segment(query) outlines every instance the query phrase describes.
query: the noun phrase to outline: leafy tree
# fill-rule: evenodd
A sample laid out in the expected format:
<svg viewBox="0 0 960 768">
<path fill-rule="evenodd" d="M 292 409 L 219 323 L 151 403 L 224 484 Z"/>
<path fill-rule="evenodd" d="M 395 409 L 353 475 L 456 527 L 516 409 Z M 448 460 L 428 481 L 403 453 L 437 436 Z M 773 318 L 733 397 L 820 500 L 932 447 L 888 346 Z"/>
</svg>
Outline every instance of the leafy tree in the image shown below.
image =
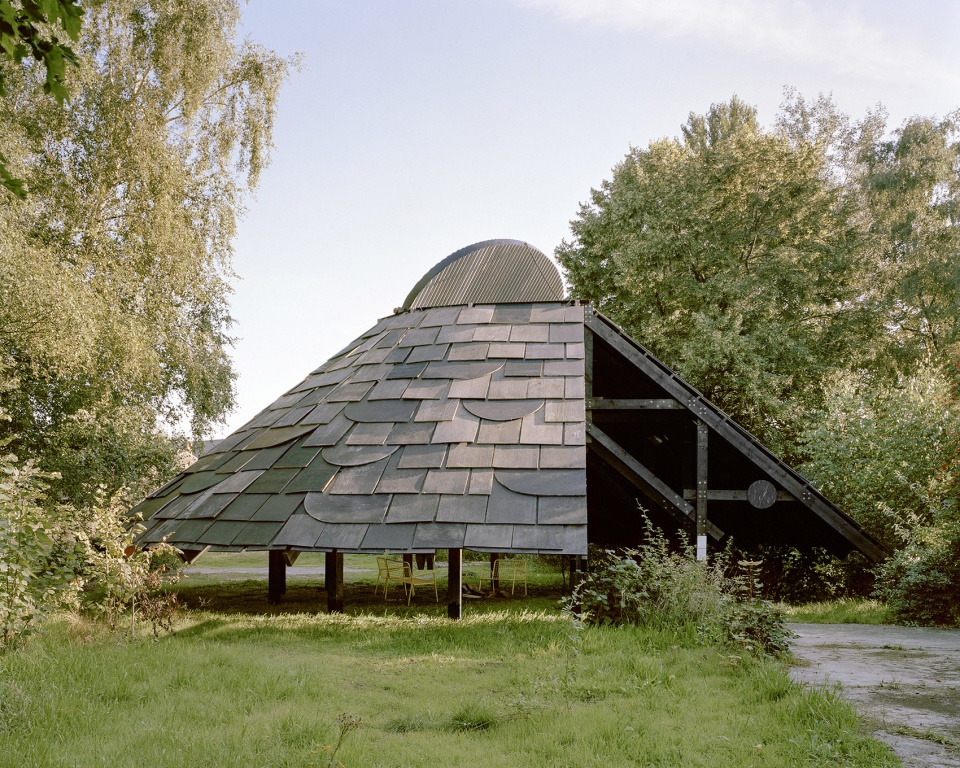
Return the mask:
<svg viewBox="0 0 960 768">
<path fill-rule="evenodd" d="M 850 202 L 831 177 L 826 144 L 806 137 L 793 137 L 783 130 L 764 131 L 758 126 L 755 110 L 735 97 L 727 104 L 713 105 L 705 116 L 691 115 L 680 139 L 664 139 L 631 150 L 571 224 L 574 239 L 559 246 L 557 255 L 575 295 L 591 301 L 781 453 L 790 451 L 805 410 L 822 402 L 822 378 L 855 356 L 866 326 L 856 301 L 857 232 L 851 225 Z"/>
<path fill-rule="evenodd" d="M 917 359 L 928 359 L 947 364 L 953 347 L 960 341 L 960 169 L 960 130 L 957 123 L 960 111 L 942 120 L 914 116 L 889 137 L 884 136 L 882 119 L 867 120 L 859 126 L 857 166 L 853 169 L 864 199 L 875 264 L 872 277 L 893 342 L 888 350 L 902 365 L 909 365 Z"/>
<path fill-rule="evenodd" d="M 953 383 L 943 367 L 926 363 L 898 384 L 875 385 L 848 374 L 829 385 L 826 410 L 815 415 L 804 439 L 811 458 L 801 469 L 827 494 L 894 552 L 893 556 L 878 570 L 877 591 L 899 620 L 925 624 L 947 624 L 960 622 L 960 421 L 960 408 Z"/>
<path fill-rule="evenodd" d="M 811 415 L 810 424 L 802 437 L 809 459 L 801 469 L 819 488 L 891 550 L 901 546 L 909 531 L 930 525 L 953 506 L 953 497 L 960 485 L 960 406 L 954 398 L 950 381 L 940 368 L 924 364 L 911 376 L 896 384 L 876 384 L 850 374 L 842 374 L 828 385 L 825 409 Z"/>
<path fill-rule="evenodd" d="M 6 386 L 0 382 L 0 405 L 13 417 L 10 432 L 20 434 L 20 451 L 39 457 L 40 467 L 64 472 L 56 491 L 70 500 L 88 502 L 91 488 L 104 483 L 108 494 L 144 475 L 152 466 L 161 473 L 174 450 L 163 448 L 163 425 L 189 424 L 196 435 L 204 433 L 232 404 L 234 376 L 227 353 L 231 242 L 246 189 L 253 189 L 269 157 L 278 90 L 292 63 L 250 42 L 237 43 L 238 0 L 97 0 L 86 3 L 86 19 L 76 47 L 77 67 L 70 74 L 71 102 L 65 106 L 43 97 L 36 83 L 46 75 L 35 68 L 6 66 L 7 95 L 0 100 L 0 147 L 30 186 L 30 198 L 13 206 L 0 201 L 0 374 L 6 373 Z"/>
<path fill-rule="evenodd" d="M 46 77 L 43 87 L 44 92 L 53 95 L 61 104 L 68 95 L 64 84 L 66 63 L 77 64 L 76 56 L 70 47 L 62 43 L 51 30 L 56 24 L 60 24 L 71 40 L 76 41 L 80 31 L 80 20 L 83 10 L 75 0 L 24 0 L 17 2 L 10 0 L 0 0 L 0 57 L 19 63 L 28 55 L 45 65 Z M 25 199 L 26 193 L 22 180 L 12 177 L 7 168 L 6 158 L 0 152 L 0 185 L 20 199 Z M 5 93 L 4 74 L 0 68 L 0 97 Z"/>
<path fill-rule="evenodd" d="M 701 115 L 691 114 L 680 139 L 663 139 L 630 151 L 572 223 L 573 241 L 563 243 L 556 253 L 576 294 L 592 301 L 778 451 L 796 459 L 794 445 L 811 412 L 825 405 L 823 382 L 846 371 L 880 386 L 901 383 L 923 359 L 946 366 L 960 337 L 960 145 L 956 113 L 943 120 L 915 117 L 889 135 L 881 109 L 854 123 L 823 96 L 811 102 L 790 91 L 772 130 L 759 127 L 754 110 L 735 97 Z"/>
</svg>

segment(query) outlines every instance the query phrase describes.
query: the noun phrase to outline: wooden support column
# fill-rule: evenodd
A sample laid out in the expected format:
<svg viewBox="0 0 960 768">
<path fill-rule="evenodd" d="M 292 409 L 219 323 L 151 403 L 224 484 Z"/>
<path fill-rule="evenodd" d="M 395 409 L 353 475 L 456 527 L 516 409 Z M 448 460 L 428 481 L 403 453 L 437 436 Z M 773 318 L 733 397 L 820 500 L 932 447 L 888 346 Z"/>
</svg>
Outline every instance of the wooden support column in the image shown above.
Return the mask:
<svg viewBox="0 0 960 768">
<path fill-rule="evenodd" d="M 462 619 L 462 548 L 450 548 L 448 552 L 448 618 L 456 620 Z"/>
<path fill-rule="evenodd" d="M 327 595 L 327 607 L 328 613 L 341 613 L 343 609 L 343 554 L 335 550 L 325 554 L 325 580 Z"/>
<path fill-rule="evenodd" d="M 696 421 L 697 435 L 696 466 L 696 492 L 697 558 L 700 562 L 707 560 L 708 504 L 708 447 L 709 429 L 706 423 L 699 419 Z"/>
<path fill-rule="evenodd" d="M 500 558 L 500 553 L 491 553 L 490 557 L 491 579 L 491 591 L 495 596 L 499 591 L 499 581 L 497 565 Z"/>
<path fill-rule="evenodd" d="M 268 602 L 275 604 L 280 603 L 286 590 L 286 562 L 284 556 L 284 552 L 280 550 L 270 550 L 268 553 Z"/>
</svg>

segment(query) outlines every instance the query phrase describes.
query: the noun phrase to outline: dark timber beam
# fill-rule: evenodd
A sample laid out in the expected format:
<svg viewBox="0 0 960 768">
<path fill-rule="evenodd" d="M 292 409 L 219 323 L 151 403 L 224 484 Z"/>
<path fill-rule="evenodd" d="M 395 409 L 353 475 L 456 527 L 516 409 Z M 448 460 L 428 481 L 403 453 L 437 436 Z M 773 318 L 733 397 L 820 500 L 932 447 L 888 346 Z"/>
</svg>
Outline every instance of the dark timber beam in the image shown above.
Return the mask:
<svg viewBox="0 0 960 768">
<path fill-rule="evenodd" d="M 268 602 L 276 604 L 280 603 L 286 590 L 286 562 L 284 556 L 285 553 L 281 550 L 270 550 L 268 554 Z"/>
<path fill-rule="evenodd" d="M 698 419 L 696 423 L 697 435 L 696 466 L 697 489 L 696 500 L 697 550 L 697 560 L 706 561 L 707 557 L 708 496 L 708 469 L 709 429 L 705 423 Z"/>
<path fill-rule="evenodd" d="M 586 408 L 593 410 L 662 410 L 666 409 L 685 410 L 685 406 L 677 400 L 672 398 L 646 399 L 623 399 L 589 398 L 586 402 Z"/>
<path fill-rule="evenodd" d="M 599 317 L 590 307 L 586 307 L 584 317 L 586 328 L 605 342 L 673 396 L 717 433 L 748 457 L 758 467 L 828 524 L 849 542 L 877 563 L 886 556 L 886 552 L 851 520 L 842 515 L 803 478 L 777 458 L 728 416 L 707 401 L 703 394 L 685 382 L 647 351 Z"/>
<path fill-rule="evenodd" d="M 203 554 L 209 549 L 209 546 L 198 549 L 179 549 L 180 557 L 185 564 L 192 564 Z"/>
<path fill-rule="evenodd" d="M 739 502 L 748 501 L 748 490 L 721 490 L 711 489 L 707 491 L 707 497 L 709 501 L 721 501 L 728 502 L 737 501 Z M 697 490 L 692 488 L 683 490 L 683 498 L 689 501 L 695 501 L 697 498 Z M 785 491 L 778 491 L 776 501 L 796 501 L 796 498 L 791 494 Z"/>
<path fill-rule="evenodd" d="M 462 616 L 462 548 L 450 548 L 448 552 L 448 618 L 455 620 L 460 620 Z"/>
<path fill-rule="evenodd" d="M 587 423 L 588 448 L 613 467 L 635 486 L 642 491 L 662 509 L 675 517 L 682 522 L 696 521 L 696 510 L 678 494 L 598 427 L 594 424 Z M 723 532 L 708 521 L 706 525 L 707 531 L 716 541 L 723 537 Z"/>
<path fill-rule="evenodd" d="M 328 613 L 343 613 L 343 569 L 344 561 L 343 554 L 334 550 L 325 554 L 325 578 L 327 593 L 327 607 Z"/>
</svg>

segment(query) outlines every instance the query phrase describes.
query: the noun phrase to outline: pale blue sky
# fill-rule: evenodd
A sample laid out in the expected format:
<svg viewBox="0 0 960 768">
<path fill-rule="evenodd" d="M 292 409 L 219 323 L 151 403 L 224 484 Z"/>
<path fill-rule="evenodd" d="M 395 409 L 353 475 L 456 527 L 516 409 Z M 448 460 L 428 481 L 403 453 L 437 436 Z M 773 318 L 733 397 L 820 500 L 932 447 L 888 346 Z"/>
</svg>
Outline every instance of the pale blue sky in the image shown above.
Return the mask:
<svg viewBox="0 0 960 768">
<path fill-rule="evenodd" d="M 232 299 L 239 406 L 219 434 L 231 432 L 400 303 L 422 274 L 448 254 L 468 244 L 490 238 L 521 238 L 549 254 L 569 234 L 568 221 L 631 146 L 674 135 L 692 110 L 699 113 L 734 93 L 759 108 L 761 123 L 771 123 L 788 84 L 808 97 L 830 92 L 841 109 L 857 117 L 881 101 L 895 126 L 910 114 L 943 115 L 960 106 L 960 2 L 889 1 L 793 3 L 779 0 L 255 0 L 243 9 L 245 33 L 282 54 L 303 53 L 305 68 L 288 82 L 279 103 L 274 158 L 241 225 L 236 242 L 236 291 Z"/>
</svg>

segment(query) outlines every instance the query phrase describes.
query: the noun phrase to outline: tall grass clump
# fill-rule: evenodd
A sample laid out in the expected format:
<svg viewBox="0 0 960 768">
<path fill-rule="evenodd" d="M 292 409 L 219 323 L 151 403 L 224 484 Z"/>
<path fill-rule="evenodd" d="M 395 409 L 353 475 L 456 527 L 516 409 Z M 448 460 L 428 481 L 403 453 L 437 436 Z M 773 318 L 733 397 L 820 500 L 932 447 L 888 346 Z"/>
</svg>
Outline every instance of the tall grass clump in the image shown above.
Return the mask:
<svg viewBox="0 0 960 768">
<path fill-rule="evenodd" d="M 564 602 L 565 607 L 590 625 L 635 625 L 654 629 L 693 630 L 705 641 L 736 645 L 748 651 L 775 656 L 787 652 L 792 634 L 786 627 L 784 614 L 770 602 L 756 597 L 760 587 L 751 577 L 731 575 L 730 552 L 719 553 L 710 564 L 696 560 L 691 547 L 673 548 L 662 533 L 647 520 L 647 542 L 637 548 L 617 551 L 606 550 L 591 558 L 591 569 Z"/>
</svg>

